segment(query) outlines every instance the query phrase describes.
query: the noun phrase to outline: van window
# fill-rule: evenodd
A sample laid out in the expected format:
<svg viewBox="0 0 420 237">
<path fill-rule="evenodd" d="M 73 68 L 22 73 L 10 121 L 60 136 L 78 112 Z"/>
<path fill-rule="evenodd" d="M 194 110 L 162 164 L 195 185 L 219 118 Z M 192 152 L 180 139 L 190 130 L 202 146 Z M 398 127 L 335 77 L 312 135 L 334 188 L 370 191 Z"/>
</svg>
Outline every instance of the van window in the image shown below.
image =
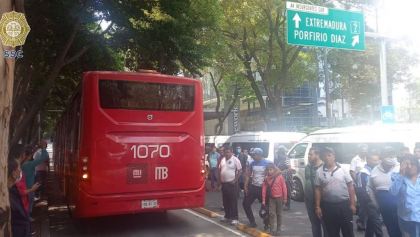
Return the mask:
<svg viewBox="0 0 420 237">
<path fill-rule="evenodd" d="M 301 143 L 297 145 L 293 148 L 289 154 L 289 158 L 292 159 L 301 159 L 305 157 L 306 150 L 308 146 L 308 144 L 306 143 Z"/>
<path fill-rule="evenodd" d="M 242 142 L 238 143 L 232 143 L 232 147 L 235 151 L 237 147 L 241 147 L 242 150 L 247 149 L 249 152 L 251 148 L 261 148 L 263 151 L 263 157 L 266 158 L 268 157 L 269 145 L 269 143 L 267 142 Z"/>
<path fill-rule="evenodd" d="M 287 148 L 287 149 L 286 153 L 293 145 L 292 143 L 274 143 L 274 150 L 276 151 L 279 147 L 283 146 Z"/>
<path fill-rule="evenodd" d="M 329 147 L 333 149 L 336 153 L 336 161 L 339 163 L 346 164 L 350 164 L 352 159 L 357 155 L 358 147 L 361 143 L 315 143 L 314 142 L 313 147 L 318 147 L 316 148 L 321 149 L 325 147 Z M 392 143 L 362 143 L 368 145 L 369 149 L 369 151 L 375 150 L 379 152 L 386 146 L 390 146 L 394 147 L 395 151 L 398 151 L 404 146 L 403 143 L 394 143 L 390 142 Z"/>
</svg>

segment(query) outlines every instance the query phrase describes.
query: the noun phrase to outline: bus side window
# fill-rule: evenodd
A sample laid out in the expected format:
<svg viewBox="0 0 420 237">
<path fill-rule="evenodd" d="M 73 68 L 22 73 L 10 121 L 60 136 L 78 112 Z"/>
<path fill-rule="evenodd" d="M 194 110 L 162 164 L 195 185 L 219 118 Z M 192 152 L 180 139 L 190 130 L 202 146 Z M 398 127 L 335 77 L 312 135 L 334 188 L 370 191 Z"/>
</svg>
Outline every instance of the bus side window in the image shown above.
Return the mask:
<svg viewBox="0 0 420 237">
<path fill-rule="evenodd" d="M 308 146 L 308 144 L 306 143 L 302 143 L 297 145 L 296 145 L 289 154 L 289 158 L 292 159 L 301 159 L 305 157 L 306 150 Z"/>
</svg>

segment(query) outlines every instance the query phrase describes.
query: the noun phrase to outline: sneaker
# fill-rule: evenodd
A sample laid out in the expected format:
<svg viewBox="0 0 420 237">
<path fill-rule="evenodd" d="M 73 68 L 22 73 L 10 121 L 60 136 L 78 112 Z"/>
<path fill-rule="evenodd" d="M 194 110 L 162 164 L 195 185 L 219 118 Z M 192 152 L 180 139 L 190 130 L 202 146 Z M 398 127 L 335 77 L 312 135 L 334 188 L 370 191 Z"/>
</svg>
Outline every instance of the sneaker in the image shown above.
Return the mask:
<svg viewBox="0 0 420 237">
<path fill-rule="evenodd" d="M 40 199 L 40 197 L 34 197 L 34 201 L 39 201 Z"/>
<path fill-rule="evenodd" d="M 220 220 L 220 222 L 225 223 L 231 223 L 231 220 L 224 217 Z"/>
<path fill-rule="evenodd" d="M 256 228 L 257 226 L 258 225 L 254 222 L 255 223 L 250 223 L 248 226 L 252 228 Z"/>
<path fill-rule="evenodd" d="M 239 223 L 239 221 L 237 220 L 232 220 L 230 224 L 235 226 L 236 225 L 240 224 Z"/>
</svg>

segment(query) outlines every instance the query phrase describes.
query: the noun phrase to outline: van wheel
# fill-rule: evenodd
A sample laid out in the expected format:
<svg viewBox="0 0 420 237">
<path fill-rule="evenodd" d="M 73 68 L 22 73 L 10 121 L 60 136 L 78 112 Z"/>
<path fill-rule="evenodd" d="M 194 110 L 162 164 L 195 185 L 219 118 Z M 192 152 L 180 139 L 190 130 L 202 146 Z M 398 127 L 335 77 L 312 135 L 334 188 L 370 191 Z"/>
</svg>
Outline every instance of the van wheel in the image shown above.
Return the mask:
<svg viewBox="0 0 420 237">
<path fill-rule="evenodd" d="M 304 200 L 304 193 L 303 186 L 301 182 L 298 178 L 293 178 L 292 188 L 291 193 L 291 199 L 295 201 L 303 202 Z"/>
</svg>

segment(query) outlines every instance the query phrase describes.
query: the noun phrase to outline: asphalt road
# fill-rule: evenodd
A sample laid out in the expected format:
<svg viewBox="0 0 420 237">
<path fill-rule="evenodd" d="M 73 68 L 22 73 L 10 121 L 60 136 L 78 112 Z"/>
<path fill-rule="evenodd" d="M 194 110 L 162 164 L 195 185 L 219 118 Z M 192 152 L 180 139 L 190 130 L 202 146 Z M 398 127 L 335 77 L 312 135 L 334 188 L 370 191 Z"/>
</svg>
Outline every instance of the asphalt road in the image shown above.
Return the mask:
<svg viewBox="0 0 420 237">
<path fill-rule="evenodd" d="M 94 236 L 109 237 L 113 236 L 118 237 L 144 236 L 151 237 L 170 237 L 177 236 L 200 237 L 244 236 L 247 236 L 232 228 L 219 224 L 217 219 L 210 219 L 206 217 L 189 210 L 183 210 L 169 211 L 166 213 L 150 213 L 109 217 L 92 219 L 82 223 L 77 222 L 73 220 L 66 214 L 64 209 L 59 210 L 50 210 L 50 235 L 53 237 L 59 237 L 70 236 L 75 237 Z"/>
</svg>

